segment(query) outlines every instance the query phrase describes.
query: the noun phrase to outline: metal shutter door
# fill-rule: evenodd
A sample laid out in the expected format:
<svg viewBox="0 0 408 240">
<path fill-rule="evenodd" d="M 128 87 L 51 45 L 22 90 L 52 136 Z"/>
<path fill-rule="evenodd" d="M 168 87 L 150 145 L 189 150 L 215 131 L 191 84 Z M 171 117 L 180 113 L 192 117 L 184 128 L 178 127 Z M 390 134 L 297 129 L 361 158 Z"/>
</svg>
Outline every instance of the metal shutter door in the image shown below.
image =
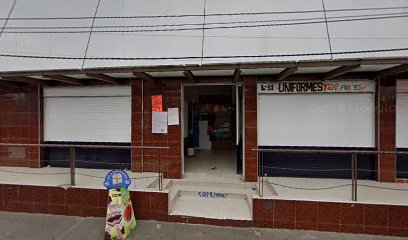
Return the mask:
<svg viewBox="0 0 408 240">
<path fill-rule="evenodd" d="M 86 142 L 131 142 L 131 86 L 106 86 L 102 87 L 70 87 L 44 88 L 44 141 Z"/>
<path fill-rule="evenodd" d="M 375 147 L 375 130 L 374 126 L 375 118 L 373 93 L 330 93 L 314 94 L 309 93 L 305 94 L 280 94 L 258 95 L 258 145 L 263 146 L 310 146 L 333 147 Z"/>
<path fill-rule="evenodd" d="M 397 124 L 396 131 L 396 143 L 398 148 L 408 148 L 408 82 L 402 81 L 398 81 L 397 84 L 397 92 L 398 90 L 397 96 L 396 103 L 397 101 L 396 114 L 396 126 Z"/>
</svg>

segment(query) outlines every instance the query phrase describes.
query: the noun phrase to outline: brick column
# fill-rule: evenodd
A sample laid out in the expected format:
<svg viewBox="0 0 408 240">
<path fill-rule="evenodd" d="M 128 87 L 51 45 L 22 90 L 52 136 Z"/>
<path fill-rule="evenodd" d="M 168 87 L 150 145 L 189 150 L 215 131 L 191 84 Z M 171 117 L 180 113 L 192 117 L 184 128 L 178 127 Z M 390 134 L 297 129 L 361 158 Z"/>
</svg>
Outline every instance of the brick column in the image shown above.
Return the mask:
<svg viewBox="0 0 408 240">
<path fill-rule="evenodd" d="M 135 81 L 132 85 L 132 146 L 138 146 L 142 145 L 147 146 L 168 146 L 170 149 L 159 150 L 155 149 L 151 149 L 139 150 L 132 150 L 132 171 L 139 172 L 143 171 L 146 172 L 158 172 L 158 162 L 159 156 L 161 161 L 161 168 L 166 178 L 181 178 L 182 168 L 182 152 L 181 148 L 182 144 L 181 117 L 181 80 L 165 80 L 163 79 L 155 84 L 146 80 L 142 88 L 141 81 Z M 168 134 L 152 134 L 152 128 L 151 95 L 162 95 L 163 101 L 163 111 L 167 111 L 168 108 L 179 108 L 180 125 L 168 126 Z"/>
<path fill-rule="evenodd" d="M 35 85 L 24 88 L 10 88 L 2 86 L 0 90 L 0 142 L 7 143 L 19 143 L 36 144 L 43 141 L 42 112 L 42 89 Z M 9 166 L 30 167 L 37 168 L 42 166 L 42 157 L 38 147 L 0 147 L 0 166 Z"/>
<path fill-rule="evenodd" d="M 142 146 L 142 132 L 143 134 L 142 128 L 143 124 L 142 123 L 142 82 L 137 80 L 132 81 L 132 99 L 131 97 L 132 105 L 132 122 L 131 120 L 132 128 L 131 126 L 132 132 L 132 146 Z M 142 172 L 142 150 L 138 149 L 132 149 L 132 153 L 131 157 L 132 161 L 132 171 L 137 172 Z"/>
<path fill-rule="evenodd" d="M 379 79 L 378 84 L 378 104 L 377 108 L 378 110 L 377 146 L 378 151 L 396 151 L 396 81 L 396 77 L 387 77 Z M 378 176 L 377 174 L 378 181 L 385 182 L 395 182 L 396 178 L 396 155 L 379 155 L 378 158 Z"/>
<path fill-rule="evenodd" d="M 257 153 L 251 150 L 254 148 L 257 148 L 257 77 L 253 76 L 244 76 L 244 97 L 245 107 L 244 109 L 245 113 L 244 118 L 245 126 L 245 140 L 244 138 L 245 146 L 245 182 L 253 182 L 257 181 Z"/>
</svg>

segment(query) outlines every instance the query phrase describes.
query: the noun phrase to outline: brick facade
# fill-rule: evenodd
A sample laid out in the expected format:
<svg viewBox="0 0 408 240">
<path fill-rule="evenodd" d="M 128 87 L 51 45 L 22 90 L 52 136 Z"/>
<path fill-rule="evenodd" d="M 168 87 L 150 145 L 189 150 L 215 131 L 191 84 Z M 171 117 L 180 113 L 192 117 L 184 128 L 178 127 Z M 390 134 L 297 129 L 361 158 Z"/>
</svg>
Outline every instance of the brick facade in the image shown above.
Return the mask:
<svg viewBox="0 0 408 240">
<path fill-rule="evenodd" d="M 133 171 L 141 172 L 143 167 L 143 171 L 150 172 L 157 172 L 158 168 L 158 159 L 160 158 L 162 169 L 166 178 L 181 178 L 182 172 L 182 133 L 181 120 L 179 125 L 168 126 L 168 134 L 153 134 L 151 124 L 152 120 L 151 103 L 151 96 L 156 95 L 162 95 L 163 103 L 163 109 L 165 112 L 169 108 L 178 108 L 181 117 L 181 80 L 162 80 L 155 84 L 145 80 L 142 93 L 142 83 L 139 81 L 134 81 L 132 87 L 132 146 L 138 146 L 142 145 L 147 146 L 169 146 L 169 150 L 146 149 L 144 150 L 133 150 L 132 155 Z M 143 103 L 143 112 L 142 110 Z"/>
<path fill-rule="evenodd" d="M 378 82 L 378 93 L 377 91 L 378 105 L 377 107 L 378 111 L 377 119 L 378 123 L 377 135 L 378 133 L 377 144 L 377 149 L 380 151 L 396 151 L 396 81 L 396 77 L 388 77 L 386 78 L 381 78 Z M 378 168 L 378 176 L 377 174 L 378 181 L 385 182 L 396 182 L 396 155 L 379 155 L 377 164 Z"/>
<path fill-rule="evenodd" d="M 244 123 L 245 141 L 245 181 L 249 182 L 253 182 L 257 181 L 257 169 L 258 161 L 256 152 L 252 151 L 252 149 L 257 148 L 257 77 L 253 76 L 244 76 L 244 98 L 245 107 L 244 109 L 245 113 L 244 117 L 245 125 Z"/>
<path fill-rule="evenodd" d="M 42 141 L 42 124 L 38 114 L 42 115 L 41 105 L 42 91 L 38 86 L 33 85 L 25 88 L 10 88 L 2 86 L 0 89 L 0 142 L 5 143 L 15 143 L 36 144 Z M 8 166 L 31 167 L 37 168 L 42 166 L 41 165 L 38 147 L 0 147 L 0 166 Z"/>
<path fill-rule="evenodd" d="M 408 206 L 403 206 L 343 203 L 309 201 L 277 200 L 254 199 L 253 215 L 254 213 L 253 227 L 260 227 L 307 230 L 337 232 L 378 235 L 401 236 L 408 236 Z"/>
<path fill-rule="evenodd" d="M 151 134 L 151 95 L 163 95 L 163 109 L 167 110 L 170 106 L 179 108 L 181 117 L 182 79 L 162 79 L 154 84 L 146 80 L 142 89 L 142 81 L 132 81 L 132 145 L 137 146 L 143 145 L 148 146 L 169 146 L 170 150 L 160 150 L 160 158 L 164 174 L 168 178 L 182 178 L 182 125 L 169 126 L 167 134 Z M 37 143 L 43 139 L 42 120 L 42 90 L 35 85 L 24 88 L 15 88 L 1 87 L 0 92 L 0 142 L 13 143 Z M 377 125 L 377 149 L 381 151 L 396 151 L 396 126 L 395 122 L 396 114 L 395 108 L 396 100 L 396 77 L 388 77 L 378 80 L 377 105 L 378 114 L 376 116 Z M 251 150 L 257 147 L 257 99 L 256 88 L 257 76 L 244 76 L 244 117 L 245 123 L 244 127 L 245 149 L 245 181 L 257 181 L 257 154 Z M 29 148 L 4 147 L 0 149 L 0 165 L 5 166 L 40 167 L 41 165 L 38 148 L 34 147 Z M 132 150 L 132 170 L 138 172 L 145 171 L 157 171 L 158 166 L 159 150 Z M 396 157 L 391 155 L 380 155 L 377 162 L 378 176 L 378 181 L 396 182 Z M 208 82 L 226 81 L 226 79 L 219 78 Z"/>
<path fill-rule="evenodd" d="M 198 224 L 206 224 L 220 226 L 273 228 L 307 230 L 392 236 L 408 237 L 408 206 L 370 204 L 309 201 L 253 199 L 253 220 L 240 220 L 214 219 L 194 217 L 187 217 L 168 215 L 168 192 L 152 192 L 130 191 L 136 219 L 141 220 L 152 220 Z M 106 217 L 106 208 L 108 200 L 108 191 L 104 189 L 70 188 L 30 186 L 26 185 L 0 185 L 0 211 L 20 212 L 89 217 Z"/>
</svg>

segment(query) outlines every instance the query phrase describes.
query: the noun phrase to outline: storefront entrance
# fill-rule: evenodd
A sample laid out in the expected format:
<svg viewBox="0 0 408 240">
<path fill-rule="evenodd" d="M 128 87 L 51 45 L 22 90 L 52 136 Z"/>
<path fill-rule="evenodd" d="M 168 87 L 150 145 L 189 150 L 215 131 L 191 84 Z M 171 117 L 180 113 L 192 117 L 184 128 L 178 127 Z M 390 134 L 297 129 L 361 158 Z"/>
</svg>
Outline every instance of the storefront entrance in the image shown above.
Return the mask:
<svg viewBox="0 0 408 240">
<path fill-rule="evenodd" d="M 187 85 L 183 87 L 183 109 L 184 173 L 189 175 L 200 174 L 208 174 L 233 175 L 242 174 L 243 156 L 242 145 L 243 147 L 242 130 L 242 86 L 232 85 Z"/>
</svg>

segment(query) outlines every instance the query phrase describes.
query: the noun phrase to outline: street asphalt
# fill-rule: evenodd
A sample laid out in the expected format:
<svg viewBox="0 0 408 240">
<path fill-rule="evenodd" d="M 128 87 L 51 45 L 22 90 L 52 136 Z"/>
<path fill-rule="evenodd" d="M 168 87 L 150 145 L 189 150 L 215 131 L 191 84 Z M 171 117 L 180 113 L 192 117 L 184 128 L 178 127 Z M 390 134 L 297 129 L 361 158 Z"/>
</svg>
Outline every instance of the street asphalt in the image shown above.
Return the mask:
<svg viewBox="0 0 408 240">
<path fill-rule="evenodd" d="M 136 228 L 127 239 L 148 240 L 158 239 L 173 240 L 195 239 L 206 240 L 250 240 L 254 239 L 259 240 L 321 240 L 339 240 L 348 239 L 353 240 L 408 239 L 378 236 L 334 233 L 309 231 L 286 230 L 274 229 L 243 228 L 221 227 L 202 225 L 196 225 L 150 221 L 138 221 Z M 101 218 L 89 218 L 35 214 L 16 213 L 0 212 L 0 239 L 15 240 L 46 240 L 51 239 L 55 240 L 104 239 L 104 229 L 105 219 Z"/>
</svg>

